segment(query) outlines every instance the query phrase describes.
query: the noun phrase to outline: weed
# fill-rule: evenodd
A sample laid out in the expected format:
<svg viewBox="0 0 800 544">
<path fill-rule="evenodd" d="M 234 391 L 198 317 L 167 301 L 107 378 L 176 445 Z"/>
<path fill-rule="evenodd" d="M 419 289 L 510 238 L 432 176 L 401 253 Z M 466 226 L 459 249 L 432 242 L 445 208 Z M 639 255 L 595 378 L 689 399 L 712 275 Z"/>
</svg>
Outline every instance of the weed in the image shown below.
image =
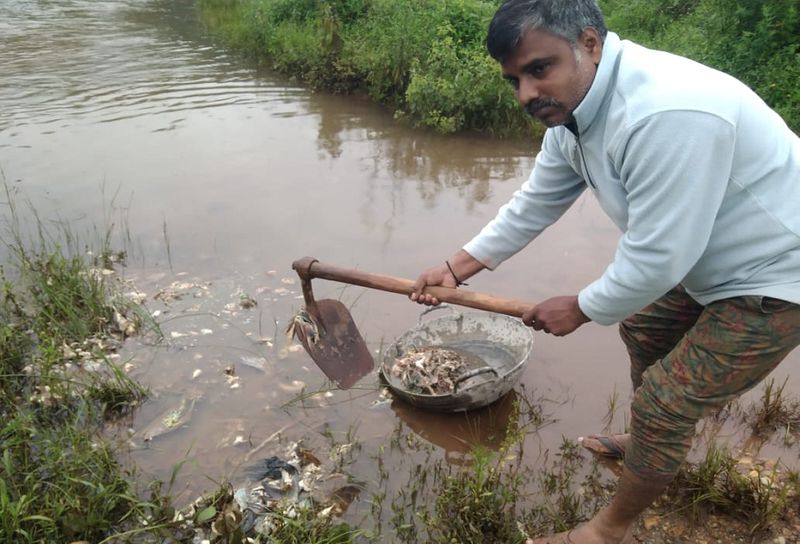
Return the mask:
<svg viewBox="0 0 800 544">
<path fill-rule="evenodd" d="M 606 431 L 610 430 L 616 416 L 616 413 L 619 407 L 619 395 L 617 389 L 616 391 L 616 385 L 607 402 L 607 410 L 606 414 L 603 419 L 604 427 L 603 427 Z"/>
<path fill-rule="evenodd" d="M 755 435 L 761 438 L 765 438 L 779 429 L 786 429 L 787 437 L 800 433 L 800 401 L 790 401 L 785 398 L 784 393 L 788 377 L 779 388 L 775 386 L 774 380 L 770 379 L 764 384 L 763 391 L 760 401 L 744 412 L 744 419 Z"/>
<path fill-rule="evenodd" d="M 675 498 L 678 503 L 687 504 L 693 519 L 698 519 L 704 512 L 714 512 L 727 514 L 735 518 L 744 520 L 753 534 L 765 529 L 785 511 L 789 500 L 797 491 L 790 478 L 782 477 L 779 467 L 743 465 L 726 451 L 712 442 L 708 447 L 704 459 L 697 464 L 684 466 L 667 492 L 668 496 Z"/>
<path fill-rule="evenodd" d="M 51 234 L 33 210 L 35 236 L 29 241 L 24 239 L 17 208 L 6 188 L 11 214 L 4 243 L 9 247 L 10 261 L 0 275 L 0 439 L 4 445 L 0 465 L 0 541 L 17 543 L 89 541 L 98 542 L 131 526 L 153 533 L 172 524 L 171 518 L 140 525 L 155 508 L 140 498 L 115 456 L 115 449 L 102 435 L 108 417 L 124 415 L 147 394 L 107 357 L 133 329 L 119 326 L 133 304 L 115 296 L 114 273 L 107 267 L 124 256 L 105 245 L 109 235 L 107 230 L 99 251 L 87 251 L 66 226 Z"/>
<path fill-rule="evenodd" d="M 554 461 L 550 464 L 546 456 L 542 467 L 536 476 L 538 502 L 534 503 L 522 518 L 528 534 L 546 534 L 566 530 L 591 517 L 611 499 L 611 484 L 601 478 L 599 467 L 596 462 L 592 462 L 590 471 L 582 475 L 584 460 L 580 446 L 575 442 L 564 438 Z"/>
</svg>

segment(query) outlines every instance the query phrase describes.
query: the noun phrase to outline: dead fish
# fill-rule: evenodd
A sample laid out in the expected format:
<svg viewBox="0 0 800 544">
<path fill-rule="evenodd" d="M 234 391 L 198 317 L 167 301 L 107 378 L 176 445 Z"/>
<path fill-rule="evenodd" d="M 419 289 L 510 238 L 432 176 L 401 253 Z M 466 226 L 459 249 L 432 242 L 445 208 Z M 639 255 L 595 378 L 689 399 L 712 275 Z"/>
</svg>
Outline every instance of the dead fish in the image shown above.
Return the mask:
<svg viewBox="0 0 800 544">
<path fill-rule="evenodd" d="M 319 330 L 307 311 L 303 309 L 298 312 L 290 321 L 286 329 L 287 343 L 291 343 L 294 337 L 298 338 L 303 343 L 307 345 L 312 345 L 316 344 L 319 338 Z"/>
<path fill-rule="evenodd" d="M 189 421 L 195 403 L 195 399 L 188 402 L 186 398 L 183 398 L 179 406 L 164 411 L 157 417 L 142 431 L 141 435 L 145 442 L 149 442 L 174 430 L 181 427 Z"/>
<path fill-rule="evenodd" d="M 418 347 L 409 347 L 402 356 L 395 359 L 390 371 L 393 376 L 399 378 L 404 387 L 411 392 L 434 395 L 451 393 L 455 388 L 455 384 L 460 376 L 473 368 L 484 365 L 481 359 L 473 354 L 454 349 L 435 346 Z"/>
</svg>

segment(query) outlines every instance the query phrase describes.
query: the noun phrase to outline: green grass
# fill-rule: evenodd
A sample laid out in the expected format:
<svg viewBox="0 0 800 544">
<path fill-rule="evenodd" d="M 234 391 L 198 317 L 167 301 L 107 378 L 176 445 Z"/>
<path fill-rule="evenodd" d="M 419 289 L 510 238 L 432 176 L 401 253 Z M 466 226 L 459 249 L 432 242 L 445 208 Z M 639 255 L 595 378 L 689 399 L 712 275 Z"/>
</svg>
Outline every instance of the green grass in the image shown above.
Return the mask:
<svg viewBox="0 0 800 544">
<path fill-rule="evenodd" d="M 784 442 L 796 441 L 800 433 L 800 400 L 787 398 L 786 391 L 787 379 L 780 386 L 776 386 L 774 380 L 770 379 L 765 382 L 761 398 L 759 402 L 753 404 L 744 414 L 744 421 L 756 436 L 765 438 L 780 430 L 785 430 Z"/>
<path fill-rule="evenodd" d="M 666 493 L 673 500 L 672 504 L 681 504 L 683 509 L 688 509 L 693 520 L 708 512 L 721 513 L 745 522 L 753 535 L 767 529 L 788 510 L 797 507 L 797 499 L 800 492 L 797 473 L 778 466 L 743 464 L 726 450 L 713 443 L 708 445 L 705 457 L 698 463 L 685 465 Z"/>
<path fill-rule="evenodd" d="M 601 0 L 600 4 L 607 15 L 609 28 L 644 45 L 678 53 L 724 71 L 740 79 L 753 89 L 784 118 L 792 129 L 800 132 L 800 0 L 631 0 Z"/>
<path fill-rule="evenodd" d="M 2 294 L 0 301 L 0 440 L 4 446 L 0 463 L 0 541 L 17 543 L 89 541 L 98 542 L 130 525 L 138 525 L 151 505 L 140 499 L 130 478 L 116 460 L 114 447 L 102 435 L 107 418 L 126 414 L 145 398 L 147 392 L 108 359 L 109 345 L 119 346 L 125 335 L 114 316 L 129 316 L 129 322 L 142 322 L 133 312 L 132 304 L 115 295 L 115 275 L 99 272 L 120 256 L 101 243 L 99 251 L 89 252 L 64 224 L 51 233 L 33 212 L 34 233 L 24 238 L 17 208 L 9 197 L 10 220 L 3 238 L 11 256 L 1 272 Z M 80 348 L 99 370 L 83 371 L 82 360 L 72 356 Z"/>
</svg>

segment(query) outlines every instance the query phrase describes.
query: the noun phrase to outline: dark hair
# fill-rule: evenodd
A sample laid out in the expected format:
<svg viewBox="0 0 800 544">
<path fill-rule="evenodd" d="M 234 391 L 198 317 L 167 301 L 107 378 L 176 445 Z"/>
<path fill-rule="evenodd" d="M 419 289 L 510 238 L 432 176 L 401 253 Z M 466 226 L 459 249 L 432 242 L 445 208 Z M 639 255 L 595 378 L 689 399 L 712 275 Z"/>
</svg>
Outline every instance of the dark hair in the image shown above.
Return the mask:
<svg viewBox="0 0 800 544">
<path fill-rule="evenodd" d="M 607 32 L 603 15 L 595 0 L 506 0 L 496 12 L 490 24 L 486 41 L 487 49 L 493 58 L 502 63 L 516 47 L 527 30 L 534 28 L 542 30 L 567 40 L 572 46 L 576 46 L 581 35 L 586 27 L 593 27 L 598 31 L 601 41 L 605 40 Z"/>
</svg>

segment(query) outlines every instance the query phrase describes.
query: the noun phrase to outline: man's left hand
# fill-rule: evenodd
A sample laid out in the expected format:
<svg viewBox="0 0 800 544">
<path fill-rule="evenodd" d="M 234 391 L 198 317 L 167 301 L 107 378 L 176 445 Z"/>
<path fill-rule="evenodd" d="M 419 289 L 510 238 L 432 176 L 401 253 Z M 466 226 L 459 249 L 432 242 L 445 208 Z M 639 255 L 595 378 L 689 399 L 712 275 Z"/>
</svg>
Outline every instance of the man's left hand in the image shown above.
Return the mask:
<svg viewBox="0 0 800 544">
<path fill-rule="evenodd" d="M 583 324 L 591 320 L 580 309 L 577 296 L 561 296 L 548 299 L 528 310 L 522 316 L 523 322 L 535 330 L 540 330 L 556 336 L 564 336 L 574 331 Z"/>
</svg>

